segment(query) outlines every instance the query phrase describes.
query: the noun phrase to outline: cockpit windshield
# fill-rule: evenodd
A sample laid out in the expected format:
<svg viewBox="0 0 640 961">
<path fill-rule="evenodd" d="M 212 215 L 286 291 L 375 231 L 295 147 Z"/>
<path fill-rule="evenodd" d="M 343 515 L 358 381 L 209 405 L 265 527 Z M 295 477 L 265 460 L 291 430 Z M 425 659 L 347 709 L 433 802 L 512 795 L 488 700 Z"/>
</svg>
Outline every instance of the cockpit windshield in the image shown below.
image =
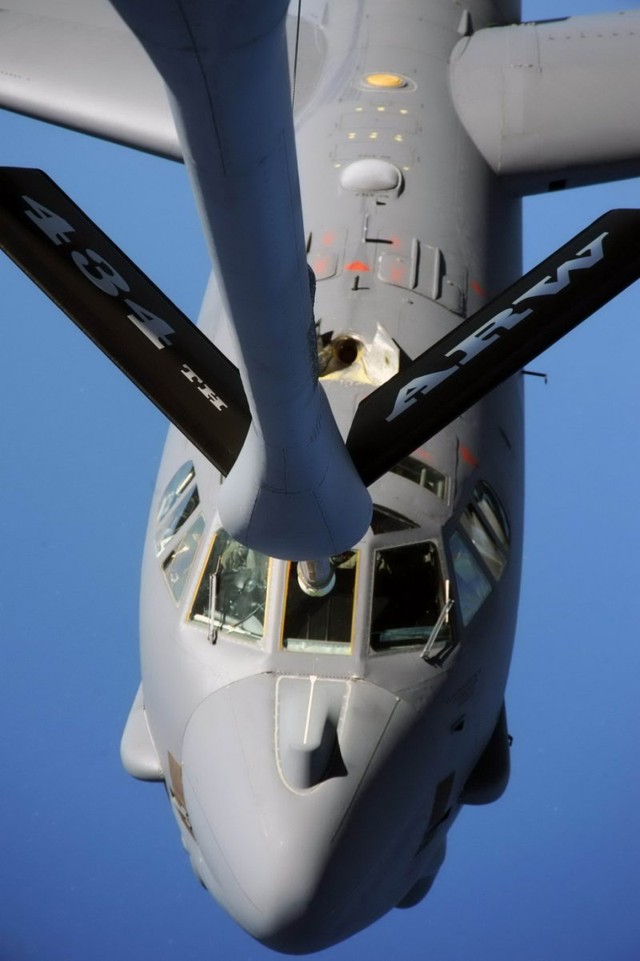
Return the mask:
<svg viewBox="0 0 640 961">
<path fill-rule="evenodd" d="M 350 654 L 355 604 L 355 587 L 359 553 L 355 551 L 349 551 L 330 559 L 336 580 L 332 590 L 324 596 L 310 596 L 302 590 L 298 582 L 296 564 L 289 565 L 283 634 L 283 647 L 290 651 L 321 653 Z"/>
<path fill-rule="evenodd" d="M 371 624 L 371 646 L 374 651 L 385 651 L 414 646 L 429 647 L 429 656 L 434 659 L 452 649 L 451 627 L 446 616 L 441 616 L 447 602 L 445 584 L 442 578 L 437 548 L 433 542 L 421 542 L 407 545 L 380 549 L 375 552 L 372 617 Z"/>
<path fill-rule="evenodd" d="M 418 649 L 426 661 L 437 665 L 443 663 L 457 643 L 449 618 L 450 602 L 447 582 L 443 577 L 438 546 L 433 540 L 394 546 L 381 546 L 371 552 L 349 551 L 330 558 L 335 581 L 331 590 L 321 595 L 309 593 L 299 578 L 298 564 L 286 563 L 280 639 L 281 648 L 289 652 L 348 655 L 353 652 L 358 604 L 371 597 L 370 649 L 375 652 Z M 270 564 L 270 558 L 240 544 L 223 529 L 216 534 L 200 579 L 190 613 L 191 621 L 207 627 L 210 641 L 215 643 L 219 632 L 227 636 L 254 642 L 264 637 Z M 362 593 L 358 591 L 359 567 L 367 563 L 363 577 L 374 580 Z M 282 583 L 281 574 L 274 574 L 274 586 Z M 394 516 L 392 533 L 396 533 L 398 518 Z M 374 537 L 374 544 L 389 534 L 385 533 Z"/>
<path fill-rule="evenodd" d="M 221 630 L 225 633 L 251 639 L 261 638 L 263 634 L 267 587 L 268 557 L 248 548 L 233 540 L 226 531 L 220 530 L 216 535 L 196 596 L 191 613 L 191 619 L 208 625 L 211 633 Z"/>
</svg>

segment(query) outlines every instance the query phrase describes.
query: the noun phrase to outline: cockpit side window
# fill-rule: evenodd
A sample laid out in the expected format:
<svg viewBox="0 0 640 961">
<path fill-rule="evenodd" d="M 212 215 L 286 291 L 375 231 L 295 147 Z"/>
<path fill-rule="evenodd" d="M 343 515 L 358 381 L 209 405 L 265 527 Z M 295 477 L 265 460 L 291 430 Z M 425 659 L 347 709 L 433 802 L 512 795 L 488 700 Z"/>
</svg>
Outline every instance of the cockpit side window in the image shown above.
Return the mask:
<svg viewBox="0 0 640 961">
<path fill-rule="evenodd" d="M 473 506 L 469 505 L 462 514 L 460 520 L 462 526 L 466 532 L 493 576 L 497 581 L 501 576 L 506 564 L 506 557 L 484 525 L 478 512 Z"/>
<path fill-rule="evenodd" d="M 160 555 L 173 536 L 184 524 L 199 506 L 200 500 L 197 486 L 194 482 L 188 489 L 184 497 L 179 500 L 171 512 L 167 515 L 163 524 L 157 527 L 155 539 L 156 556 Z"/>
<path fill-rule="evenodd" d="M 156 557 L 161 554 L 174 536 L 196 510 L 201 502 L 195 479 L 195 470 L 192 461 L 187 461 L 175 474 L 165 489 L 157 516 L 157 523 L 155 535 L 155 547 Z"/>
<path fill-rule="evenodd" d="M 492 576 L 496 581 L 500 579 L 507 564 L 510 533 L 506 515 L 496 495 L 486 483 L 481 480 L 474 489 L 472 499 L 463 512 L 460 519 L 461 525 L 469 537 Z"/>
<path fill-rule="evenodd" d="M 321 653 L 350 654 L 351 649 L 359 552 L 349 551 L 331 558 L 336 584 L 326 596 L 309 596 L 301 588 L 298 582 L 296 564 L 289 564 L 282 644 L 289 651 Z"/>
<path fill-rule="evenodd" d="M 194 622 L 207 625 L 211 632 L 218 631 L 247 640 L 257 640 L 263 636 L 267 590 L 269 558 L 237 542 L 223 529 L 216 534 L 191 610 L 190 617 Z"/>
<path fill-rule="evenodd" d="M 392 468 L 392 472 L 413 482 L 430 491 L 446 503 L 448 499 L 448 478 L 434 467 L 423 459 L 418 451 L 415 455 L 403 458 Z"/>
<path fill-rule="evenodd" d="M 195 469 L 192 461 L 188 461 L 182 465 L 169 482 L 165 490 L 158 510 L 157 519 L 158 522 L 162 521 L 177 501 L 187 491 L 191 484 L 195 479 Z"/>
<path fill-rule="evenodd" d="M 493 582 L 500 580 L 507 564 L 510 535 L 508 519 L 497 496 L 485 481 L 480 481 L 474 488 L 472 499 L 460 516 L 460 525 L 471 543 L 470 545 L 460 531 L 454 531 L 450 538 L 450 542 L 460 616 L 466 627 L 492 590 Z"/>
<path fill-rule="evenodd" d="M 475 505 L 497 541 L 505 551 L 509 548 L 510 537 L 510 528 L 506 514 L 496 495 L 486 482 L 482 481 L 475 486 L 473 496 Z"/>
<path fill-rule="evenodd" d="M 204 518 L 200 515 L 190 527 L 186 534 L 181 539 L 177 545 L 168 555 L 162 563 L 163 574 L 175 601 L 178 604 L 184 592 L 205 526 Z"/>
<path fill-rule="evenodd" d="M 374 504 L 371 524 L 371 528 L 374 535 L 378 535 L 397 531 L 414 529 L 418 527 L 418 524 L 401 514 L 389 508 Z"/>
<path fill-rule="evenodd" d="M 179 603 L 184 593 L 205 527 L 205 519 L 197 513 L 200 503 L 200 499 L 195 477 L 195 469 L 192 461 L 186 461 L 173 476 L 165 488 L 156 517 L 156 525 L 154 541 L 156 558 L 165 554 L 161 564 L 163 574 L 175 602 Z M 186 530 L 185 525 L 190 518 L 195 518 Z"/>
<path fill-rule="evenodd" d="M 476 560 L 471 549 L 458 531 L 454 531 L 450 538 L 450 543 L 455 580 L 457 589 L 458 607 L 462 621 L 466 627 L 491 591 L 491 584 L 481 569 L 480 565 Z"/>
<path fill-rule="evenodd" d="M 451 647 L 451 627 L 446 619 L 443 623 L 440 616 L 445 604 L 446 587 L 442 577 L 437 548 L 434 542 L 421 542 L 377 550 L 374 557 L 374 575 L 371 629 L 371 646 L 374 651 L 385 651 L 414 646 L 424 648 L 430 640 L 435 627 L 439 628 L 430 657 Z"/>
</svg>

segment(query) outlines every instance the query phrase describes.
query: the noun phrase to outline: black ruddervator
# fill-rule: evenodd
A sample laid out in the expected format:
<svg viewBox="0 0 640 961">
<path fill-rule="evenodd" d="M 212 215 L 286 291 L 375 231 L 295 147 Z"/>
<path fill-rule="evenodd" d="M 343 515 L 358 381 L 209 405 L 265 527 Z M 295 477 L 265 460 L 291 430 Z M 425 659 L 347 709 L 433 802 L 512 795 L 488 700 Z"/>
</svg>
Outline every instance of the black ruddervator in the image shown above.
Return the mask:
<svg viewBox="0 0 640 961">
<path fill-rule="evenodd" d="M 246 437 L 250 416 L 238 370 L 64 193 L 44 172 L 32 169 L 0 168 L 0 246 L 163 412 L 182 433 L 225 475 L 231 469 Z M 610 210 L 368 396 L 358 407 L 346 445 L 364 484 L 370 484 L 534 358 L 640 276 L 640 210 Z"/>
<path fill-rule="evenodd" d="M 238 370 L 209 340 L 81 210 L 46 174 L 36 169 L 0 168 L 0 245 L 15 262 L 159 408 L 188 439 L 225 475 L 231 469 L 245 438 L 251 418 Z"/>
</svg>

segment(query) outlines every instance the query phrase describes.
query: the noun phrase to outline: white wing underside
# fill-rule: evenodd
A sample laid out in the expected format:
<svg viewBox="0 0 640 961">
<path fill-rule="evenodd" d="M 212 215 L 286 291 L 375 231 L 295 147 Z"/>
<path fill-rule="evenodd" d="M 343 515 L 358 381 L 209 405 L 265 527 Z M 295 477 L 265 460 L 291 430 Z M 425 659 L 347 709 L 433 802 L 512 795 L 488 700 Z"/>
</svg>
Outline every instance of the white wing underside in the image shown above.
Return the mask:
<svg viewBox="0 0 640 961">
<path fill-rule="evenodd" d="M 142 46 L 106 0 L 5 0 L 0 11 L 0 107 L 170 159 L 182 161 L 182 153 L 162 80 Z M 318 3 L 314 1 L 298 35 L 300 50 L 296 92 L 296 114 L 304 108 L 322 71 L 323 53 L 317 11 Z M 290 43 L 291 71 L 296 26 L 293 18 L 289 16 L 287 26 Z"/>
<path fill-rule="evenodd" d="M 5 0 L 0 11 L 0 107 L 176 160 L 181 160 L 180 147 L 162 81 L 140 44 L 106 1 L 98 0 Z"/>
</svg>

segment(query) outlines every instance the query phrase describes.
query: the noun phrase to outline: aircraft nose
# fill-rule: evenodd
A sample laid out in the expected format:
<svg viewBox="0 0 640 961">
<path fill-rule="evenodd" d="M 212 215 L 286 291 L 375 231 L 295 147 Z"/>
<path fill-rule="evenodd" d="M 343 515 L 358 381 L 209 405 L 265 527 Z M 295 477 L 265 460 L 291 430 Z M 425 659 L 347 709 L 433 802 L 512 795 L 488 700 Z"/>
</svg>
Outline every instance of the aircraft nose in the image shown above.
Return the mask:
<svg viewBox="0 0 640 961">
<path fill-rule="evenodd" d="M 378 906 L 363 900 L 363 881 L 369 890 L 380 852 L 371 843 L 371 827 L 353 830 L 346 824 L 360 785 L 392 723 L 403 717 L 406 706 L 395 696 L 364 681 L 334 680 L 261 674 L 235 682 L 202 701 L 187 725 L 183 746 L 183 781 L 186 808 L 200 855 L 199 870 L 207 887 L 230 915 L 255 938 L 284 953 L 303 953 L 319 950 L 354 933 L 392 906 L 383 899 Z"/>
</svg>

